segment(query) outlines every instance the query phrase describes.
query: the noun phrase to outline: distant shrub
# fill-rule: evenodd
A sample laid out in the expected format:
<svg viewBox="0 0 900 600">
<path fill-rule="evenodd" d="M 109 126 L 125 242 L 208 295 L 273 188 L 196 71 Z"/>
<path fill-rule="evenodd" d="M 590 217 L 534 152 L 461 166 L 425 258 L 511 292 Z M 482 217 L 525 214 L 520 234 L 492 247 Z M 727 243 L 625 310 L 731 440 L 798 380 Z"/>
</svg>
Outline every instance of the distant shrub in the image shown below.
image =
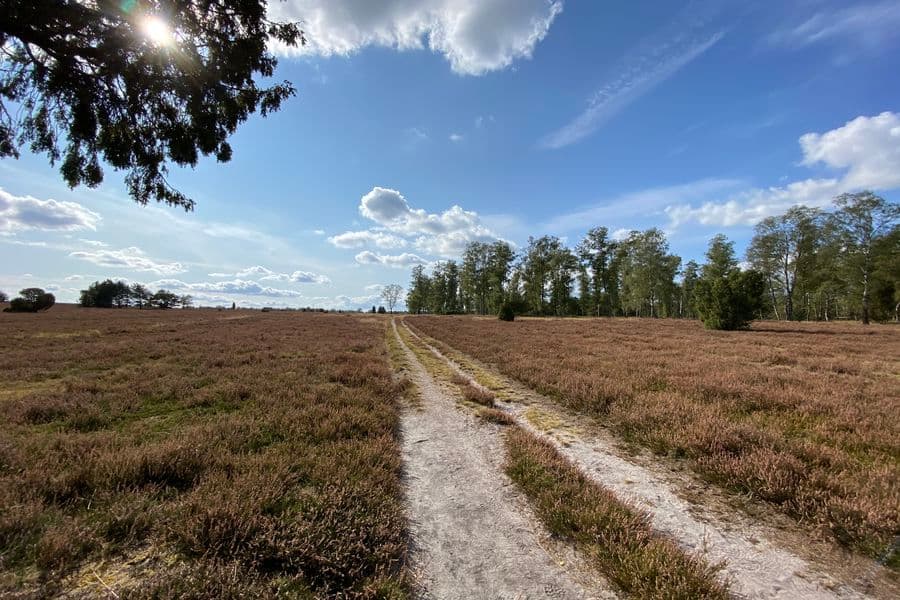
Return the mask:
<svg viewBox="0 0 900 600">
<path fill-rule="evenodd" d="M 761 306 L 765 283 L 762 275 L 755 271 L 735 271 L 717 279 L 702 279 L 698 281 L 695 296 L 696 309 L 706 328 L 720 330 L 734 330 L 746 328 L 756 315 Z"/>
<path fill-rule="evenodd" d="M 8 308 L 4 309 L 4 312 L 38 312 L 47 310 L 55 304 L 55 296 L 50 293 L 46 293 L 43 289 L 37 288 L 27 288 L 20 291 L 20 297 L 12 299 Z"/>
<path fill-rule="evenodd" d="M 506 321 L 510 322 L 514 321 L 515 317 L 515 311 L 513 305 L 509 302 L 503 302 L 500 307 L 498 318 L 502 321 Z"/>
</svg>

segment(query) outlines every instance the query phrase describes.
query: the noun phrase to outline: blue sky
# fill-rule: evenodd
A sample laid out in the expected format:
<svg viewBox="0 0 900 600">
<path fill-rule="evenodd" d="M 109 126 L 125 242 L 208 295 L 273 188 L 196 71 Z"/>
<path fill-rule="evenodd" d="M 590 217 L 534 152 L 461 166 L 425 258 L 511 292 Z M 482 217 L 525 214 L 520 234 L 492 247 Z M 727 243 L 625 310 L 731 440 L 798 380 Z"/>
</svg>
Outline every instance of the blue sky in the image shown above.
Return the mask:
<svg viewBox="0 0 900 600">
<path fill-rule="evenodd" d="M 756 221 L 798 203 L 825 207 L 840 192 L 871 188 L 895 202 L 900 196 L 900 2 L 622 2 L 522 0 L 296 0 L 271 6 L 280 16 L 303 19 L 310 45 L 283 55 L 276 76 L 293 82 L 300 93 L 273 117 L 250 119 L 233 138 L 234 159 L 225 165 L 209 159 L 170 178 L 177 187 L 198 202 L 195 212 L 132 203 L 125 192 L 121 174 L 108 170 L 102 187 L 68 189 L 42 155 L 0 161 L 0 289 L 12 293 L 25 286 L 43 286 L 69 302 L 91 281 L 112 276 L 193 294 L 202 305 L 371 307 L 382 284 L 408 282 L 410 266 L 455 257 L 467 241 L 501 238 L 522 246 L 530 235 L 556 234 L 575 244 L 589 227 L 603 225 L 616 232 L 658 226 L 668 233 L 672 250 L 687 260 L 701 258 L 709 237 L 720 232 L 735 240 L 742 253 Z"/>
</svg>

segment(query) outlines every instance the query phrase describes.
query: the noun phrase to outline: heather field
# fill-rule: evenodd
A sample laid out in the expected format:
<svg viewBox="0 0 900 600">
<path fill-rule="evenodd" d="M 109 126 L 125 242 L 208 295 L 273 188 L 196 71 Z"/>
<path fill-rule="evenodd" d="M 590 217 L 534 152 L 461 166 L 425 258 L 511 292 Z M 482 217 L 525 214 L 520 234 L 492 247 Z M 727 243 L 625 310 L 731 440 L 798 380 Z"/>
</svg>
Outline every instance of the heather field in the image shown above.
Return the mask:
<svg viewBox="0 0 900 600">
<path fill-rule="evenodd" d="M 750 332 L 710 332 L 691 321 L 624 319 L 521 319 L 508 323 L 486 318 L 303 313 L 294 311 L 85 309 L 62 305 L 42 314 L 0 314 L 0 486 L 0 597 L 256 598 L 541 598 L 550 590 L 560 598 L 895 598 L 897 557 L 891 553 L 900 520 L 900 426 L 897 415 L 900 331 L 886 325 L 757 323 Z M 693 495 L 678 497 L 679 481 L 694 481 Z M 799 520 L 778 517 L 770 505 Z"/>
<path fill-rule="evenodd" d="M 759 322 L 748 332 L 710 332 L 694 321 L 634 319 L 521 319 L 511 324 L 485 318 L 419 316 L 405 319 L 407 324 L 450 348 L 475 358 L 549 396 L 566 407 L 591 416 L 626 441 L 684 461 L 705 477 L 741 494 L 766 501 L 845 546 L 897 566 L 897 554 L 888 551 L 900 531 L 900 333 L 896 327 L 837 323 L 816 324 Z"/>
<path fill-rule="evenodd" d="M 409 586 L 406 571 L 407 538 L 400 477 L 397 400 L 402 390 L 394 381 L 384 344 L 385 320 L 360 316 L 201 310 L 180 311 L 94 310 L 57 306 L 45 315 L 0 315 L 0 508 L 0 595 L 25 597 L 70 596 L 151 598 L 308 597 L 404 597 Z"/>
</svg>

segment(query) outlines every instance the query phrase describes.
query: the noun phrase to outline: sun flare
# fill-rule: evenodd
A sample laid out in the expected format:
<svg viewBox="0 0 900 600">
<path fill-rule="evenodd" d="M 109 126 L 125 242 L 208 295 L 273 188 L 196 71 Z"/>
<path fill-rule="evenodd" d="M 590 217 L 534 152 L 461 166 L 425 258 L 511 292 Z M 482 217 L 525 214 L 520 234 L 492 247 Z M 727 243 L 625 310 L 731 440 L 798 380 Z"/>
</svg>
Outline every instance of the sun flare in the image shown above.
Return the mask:
<svg viewBox="0 0 900 600">
<path fill-rule="evenodd" d="M 167 46 L 172 44 L 174 40 L 173 32 L 167 23 L 158 17 L 154 16 L 147 16 L 142 20 L 141 28 L 148 39 L 158 46 Z"/>
</svg>

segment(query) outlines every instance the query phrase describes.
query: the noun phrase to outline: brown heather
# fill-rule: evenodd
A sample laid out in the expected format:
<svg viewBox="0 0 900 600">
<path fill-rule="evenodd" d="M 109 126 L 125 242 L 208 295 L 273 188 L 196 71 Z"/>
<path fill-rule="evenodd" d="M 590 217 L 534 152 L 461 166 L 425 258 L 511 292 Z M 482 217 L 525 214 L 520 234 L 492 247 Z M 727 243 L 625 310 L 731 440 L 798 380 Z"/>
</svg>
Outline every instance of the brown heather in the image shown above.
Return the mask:
<svg viewBox="0 0 900 600">
<path fill-rule="evenodd" d="M 384 345 L 385 320 L 368 317 L 290 313 L 191 311 L 109 311 L 59 306 L 41 315 L 0 314 L 0 506 L 0 594 L 25 589 L 38 596 L 53 595 L 71 585 L 73 573 L 90 565 L 121 562 L 150 548 L 161 558 L 118 588 L 130 597 L 177 598 L 286 597 L 406 597 L 406 528 L 400 479 L 397 396 Z"/>
<path fill-rule="evenodd" d="M 521 319 L 511 323 L 467 317 L 414 317 L 406 321 L 416 329 L 490 364 L 571 408 L 592 415 L 626 439 L 662 454 L 685 458 L 698 472 L 730 489 L 768 501 L 805 523 L 815 523 L 846 545 L 873 556 L 882 556 L 900 527 L 900 329 L 889 326 L 863 326 L 856 324 L 757 323 L 747 332 L 712 332 L 693 321 L 624 319 Z M 890 560 L 896 569 L 897 553 Z"/>
</svg>

